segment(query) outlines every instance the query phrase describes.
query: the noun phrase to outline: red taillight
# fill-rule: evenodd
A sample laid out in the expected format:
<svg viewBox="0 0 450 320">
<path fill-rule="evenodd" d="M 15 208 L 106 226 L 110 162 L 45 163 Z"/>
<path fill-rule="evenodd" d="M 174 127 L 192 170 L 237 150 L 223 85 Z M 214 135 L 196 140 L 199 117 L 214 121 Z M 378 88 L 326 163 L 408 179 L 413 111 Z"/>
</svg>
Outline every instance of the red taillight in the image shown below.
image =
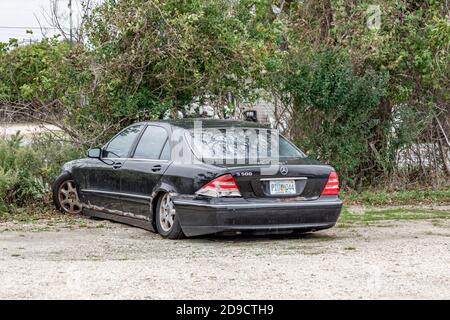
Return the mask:
<svg viewBox="0 0 450 320">
<path fill-rule="evenodd" d="M 235 180 L 231 174 L 225 174 L 213 180 L 206 184 L 195 193 L 198 195 L 213 197 L 241 197 L 241 194 L 238 188 Z"/>
<path fill-rule="evenodd" d="M 323 190 L 322 191 L 321 195 L 338 195 L 339 193 L 339 185 L 338 174 L 337 176 L 336 172 L 332 171 L 329 175 L 328 180 Z"/>
</svg>

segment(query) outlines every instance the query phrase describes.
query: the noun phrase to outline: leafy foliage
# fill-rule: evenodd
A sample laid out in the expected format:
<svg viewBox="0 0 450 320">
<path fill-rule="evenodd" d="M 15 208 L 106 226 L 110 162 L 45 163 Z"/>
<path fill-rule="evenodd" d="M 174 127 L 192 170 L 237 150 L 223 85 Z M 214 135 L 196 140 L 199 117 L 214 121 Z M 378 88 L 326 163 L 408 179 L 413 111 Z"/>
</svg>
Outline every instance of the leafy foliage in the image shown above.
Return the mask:
<svg viewBox="0 0 450 320">
<path fill-rule="evenodd" d="M 229 91 L 238 97 L 246 97 L 253 87 L 248 81 L 258 73 L 262 65 L 258 56 L 258 43 L 248 32 L 248 16 L 236 14 L 237 6 L 232 2 L 224 0 L 204 1 L 120 1 L 109 0 L 94 10 L 87 23 L 87 30 L 92 48 L 93 64 L 100 67 L 95 71 L 96 83 L 91 103 L 98 108 L 99 114 L 107 115 L 108 118 L 121 119 L 143 111 L 145 117 L 163 117 L 165 112 L 169 110 L 173 113 L 197 97 L 214 97 L 219 102 Z"/>
<path fill-rule="evenodd" d="M 42 144 L 37 142 L 32 144 L 24 145 L 21 135 L 15 135 L 6 140 L 0 140 L 0 212 L 13 212 L 14 208 L 22 206 L 30 201 L 41 201 L 45 199 L 50 189 L 50 185 L 59 173 L 63 163 L 80 155 L 78 150 L 60 143 Z"/>
<path fill-rule="evenodd" d="M 9 45 L 4 45 L 4 50 L 0 52 L 0 100 L 17 101 L 36 101 L 36 106 L 45 104 L 70 94 L 70 87 L 68 87 L 70 74 L 65 74 L 71 67 L 64 64 L 66 56 L 69 54 L 70 46 L 66 43 L 60 42 L 56 39 L 44 39 L 40 42 L 35 44 L 23 46 L 17 46 L 16 41 L 10 41 Z"/>
<path fill-rule="evenodd" d="M 295 139 L 296 143 L 312 156 L 333 164 L 339 172 L 351 182 L 351 177 L 356 176 L 360 167 L 368 160 L 369 148 L 368 142 L 373 134 L 373 130 L 378 124 L 375 113 L 384 91 L 385 80 L 383 76 L 368 70 L 362 75 L 354 74 L 351 61 L 346 53 L 341 51 L 322 51 L 305 61 L 304 56 L 291 58 L 290 69 L 292 73 L 285 77 L 285 84 L 283 88 L 285 103 L 293 105 L 294 115 L 290 132 Z"/>
</svg>

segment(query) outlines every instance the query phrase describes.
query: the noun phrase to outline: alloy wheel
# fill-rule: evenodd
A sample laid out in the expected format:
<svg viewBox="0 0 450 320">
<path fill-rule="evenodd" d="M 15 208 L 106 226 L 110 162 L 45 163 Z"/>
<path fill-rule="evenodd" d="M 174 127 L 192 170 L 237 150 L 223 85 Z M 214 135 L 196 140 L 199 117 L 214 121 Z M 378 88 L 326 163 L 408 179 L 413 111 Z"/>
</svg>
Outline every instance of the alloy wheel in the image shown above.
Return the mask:
<svg viewBox="0 0 450 320">
<path fill-rule="evenodd" d="M 66 212 L 72 214 L 77 214 L 81 212 L 82 206 L 78 196 L 76 188 L 73 180 L 65 180 L 60 186 L 58 192 L 58 198 L 62 209 Z"/>
<path fill-rule="evenodd" d="M 169 194 L 167 193 L 166 193 L 161 200 L 159 210 L 159 219 L 160 225 L 164 232 L 169 232 L 174 224 L 174 223 L 176 211 L 174 207 L 174 205 Z"/>
</svg>

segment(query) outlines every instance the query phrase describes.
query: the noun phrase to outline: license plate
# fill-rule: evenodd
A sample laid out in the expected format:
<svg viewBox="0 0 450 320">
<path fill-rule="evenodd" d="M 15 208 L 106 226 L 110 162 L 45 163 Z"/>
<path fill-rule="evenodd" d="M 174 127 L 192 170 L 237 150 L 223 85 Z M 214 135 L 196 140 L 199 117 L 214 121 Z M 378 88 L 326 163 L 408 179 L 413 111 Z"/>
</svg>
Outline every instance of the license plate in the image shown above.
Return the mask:
<svg viewBox="0 0 450 320">
<path fill-rule="evenodd" d="M 296 192 L 295 180 L 286 180 L 280 181 L 276 180 L 278 181 L 270 181 L 270 194 L 273 195 L 286 195 L 295 194 Z"/>
</svg>

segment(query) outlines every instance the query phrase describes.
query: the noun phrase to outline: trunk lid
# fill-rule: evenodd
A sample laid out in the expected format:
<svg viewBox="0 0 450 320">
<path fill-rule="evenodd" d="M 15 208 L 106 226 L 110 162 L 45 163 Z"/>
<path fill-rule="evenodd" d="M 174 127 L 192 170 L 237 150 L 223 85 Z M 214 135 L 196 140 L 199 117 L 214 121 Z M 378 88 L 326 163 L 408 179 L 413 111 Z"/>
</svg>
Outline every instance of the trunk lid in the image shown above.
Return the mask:
<svg viewBox="0 0 450 320">
<path fill-rule="evenodd" d="M 222 165 L 227 172 L 231 173 L 235 179 L 241 193 L 244 198 L 293 198 L 305 200 L 312 200 L 317 199 L 320 195 L 327 182 L 329 174 L 334 169 L 329 166 L 307 158 L 295 159 L 297 160 L 286 161 L 279 165 L 270 167 L 267 165 Z M 281 191 L 285 191 L 286 186 L 289 186 L 289 193 L 279 193 L 281 187 Z"/>
</svg>

